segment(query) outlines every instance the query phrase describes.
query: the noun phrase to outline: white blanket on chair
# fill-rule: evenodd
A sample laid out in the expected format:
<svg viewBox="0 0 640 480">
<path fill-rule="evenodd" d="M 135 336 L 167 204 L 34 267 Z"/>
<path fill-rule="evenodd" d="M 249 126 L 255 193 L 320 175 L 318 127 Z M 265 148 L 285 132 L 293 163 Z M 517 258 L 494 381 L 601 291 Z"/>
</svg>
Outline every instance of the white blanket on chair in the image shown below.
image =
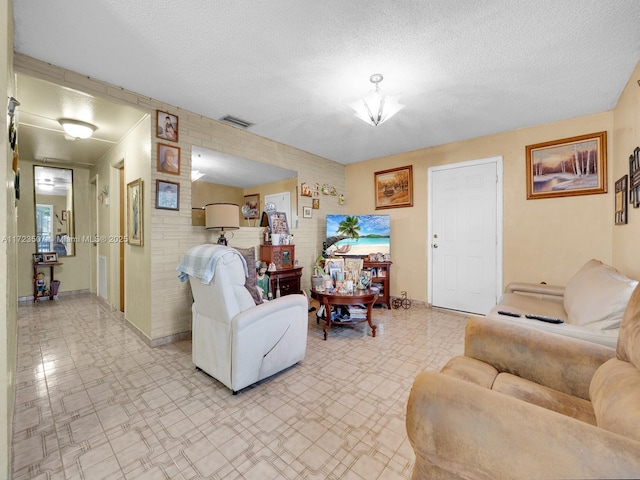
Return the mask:
<svg viewBox="0 0 640 480">
<path fill-rule="evenodd" d="M 181 282 L 187 281 L 190 276 L 196 277 L 204 284 L 209 284 L 215 275 L 215 269 L 218 261 L 226 254 L 230 253 L 238 255 L 241 259 L 244 267 L 245 276 L 248 276 L 248 270 L 246 262 L 243 256 L 234 248 L 222 245 L 212 244 L 205 244 L 194 247 L 187 251 L 177 269 L 180 272 L 178 276 Z"/>
</svg>

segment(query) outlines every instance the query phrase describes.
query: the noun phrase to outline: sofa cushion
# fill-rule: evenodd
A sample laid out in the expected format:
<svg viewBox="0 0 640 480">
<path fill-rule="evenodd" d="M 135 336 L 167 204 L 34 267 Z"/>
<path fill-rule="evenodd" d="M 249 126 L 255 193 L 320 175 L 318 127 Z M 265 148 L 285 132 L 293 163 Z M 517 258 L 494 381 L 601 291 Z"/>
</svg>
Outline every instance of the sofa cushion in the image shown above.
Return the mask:
<svg viewBox="0 0 640 480">
<path fill-rule="evenodd" d="M 590 384 L 590 395 L 598 426 L 605 429 L 636 440 L 640 442 L 640 371 L 630 363 L 614 358 L 604 363 L 595 373 Z"/>
<path fill-rule="evenodd" d="M 493 390 L 532 404 L 545 408 L 596 426 L 596 420 L 591 402 L 544 386 L 527 380 L 508 373 L 500 373 L 495 380 Z"/>
<path fill-rule="evenodd" d="M 249 248 L 235 248 L 245 259 L 247 265 L 248 273 L 245 284 L 246 289 L 248 290 L 256 305 L 263 303 L 262 296 L 257 286 L 256 262 L 255 255 L 255 247 Z"/>
<path fill-rule="evenodd" d="M 572 278 L 566 286 L 563 305 L 567 313 L 568 322 L 574 325 L 588 325 L 604 329 L 614 329 L 619 328 L 623 314 L 632 293 L 638 282 L 630 279 L 621 274 L 614 268 L 604 264 L 598 260 L 592 259 L 585 264 Z"/>
</svg>

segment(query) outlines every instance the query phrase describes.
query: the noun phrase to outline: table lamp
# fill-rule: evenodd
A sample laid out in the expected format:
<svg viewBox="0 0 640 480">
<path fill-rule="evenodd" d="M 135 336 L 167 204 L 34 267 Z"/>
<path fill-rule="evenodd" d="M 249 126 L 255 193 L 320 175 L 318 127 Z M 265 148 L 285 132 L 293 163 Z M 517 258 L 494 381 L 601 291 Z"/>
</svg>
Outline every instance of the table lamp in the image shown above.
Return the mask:
<svg viewBox="0 0 640 480">
<path fill-rule="evenodd" d="M 217 242 L 219 245 L 227 245 L 227 240 L 225 237 L 225 230 L 239 229 L 239 218 L 240 212 L 238 204 L 222 203 L 212 203 L 205 206 L 205 215 L 206 219 L 205 224 L 205 229 L 215 229 L 222 230 Z"/>
</svg>

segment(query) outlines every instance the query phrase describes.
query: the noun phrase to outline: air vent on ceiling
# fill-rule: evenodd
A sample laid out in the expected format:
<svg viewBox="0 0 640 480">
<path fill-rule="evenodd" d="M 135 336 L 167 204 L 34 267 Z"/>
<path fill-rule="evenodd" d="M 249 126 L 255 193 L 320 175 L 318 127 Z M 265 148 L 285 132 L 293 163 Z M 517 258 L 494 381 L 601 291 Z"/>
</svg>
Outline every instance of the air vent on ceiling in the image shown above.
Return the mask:
<svg viewBox="0 0 640 480">
<path fill-rule="evenodd" d="M 236 117 L 229 115 L 228 115 L 221 118 L 220 121 L 227 123 L 234 126 L 246 129 L 254 125 L 254 124 Z"/>
</svg>

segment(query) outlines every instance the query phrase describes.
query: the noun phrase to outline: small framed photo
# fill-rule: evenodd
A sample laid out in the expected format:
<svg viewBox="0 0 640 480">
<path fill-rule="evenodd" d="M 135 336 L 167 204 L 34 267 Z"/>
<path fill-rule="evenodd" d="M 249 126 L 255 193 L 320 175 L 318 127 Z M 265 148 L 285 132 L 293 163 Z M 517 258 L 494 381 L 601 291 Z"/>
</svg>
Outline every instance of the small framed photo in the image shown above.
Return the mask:
<svg viewBox="0 0 640 480">
<path fill-rule="evenodd" d="M 243 214 L 246 219 L 255 219 L 259 218 L 260 208 L 260 194 L 253 194 L 249 195 L 244 195 L 244 206 L 248 207 L 246 216 L 245 213 L 245 209 L 243 209 Z"/>
<path fill-rule="evenodd" d="M 46 252 L 42 254 L 43 262 L 46 263 L 57 263 L 58 261 L 58 256 L 57 252 Z"/>
<path fill-rule="evenodd" d="M 413 207 L 413 188 L 412 165 L 382 171 L 374 172 L 375 206 L 375 210 L 392 208 L 409 207 Z"/>
<path fill-rule="evenodd" d="M 33 256 L 33 263 L 37 264 L 38 263 L 43 263 L 43 254 L 41 253 L 34 253 Z"/>
<path fill-rule="evenodd" d="M 593 194 L 602 194 L 607 192 L 607 153 L 606 131 L 593 133 L 526 146 L 526 159 L 527 199 L 549 198 Z"/>
<path fill-rule="evenodd" d="M 62 221 L 66 221 L 67 219 L 67 210 L 62 210 L 61 213 L 61 217 Z"/>
<path fill-rule="evenodd" d="M 312 208 L 309 206 L 303 206 L 303 218 L 312 218 Z"/>
<path fill-rule="evenodd" d="M 174 146 L 158 143 L 157 162 L 157 171 L 162 172 L 179 175 L 180 173 L 180 148 Z"/>
<path fill-rule="evenodd" d="M 174 115 L 164 112 L 157 110 L 157 131 L 156 136 L 159 138 L 175 142 L 178 142 L 178 117 Z"/>
<path fill-rule="evenodd" d="M 156 209 L 179 210 L 179 202 L 180 184 L 176 182 L 172 182 L 158 179 L 156 181 Z"/>
<path fill-rule="evenodd" d="M 312 201 L 312 208 L 315 209 L 319 209 L 320 207 L 320 199 L 318 198 L 313 198 Z"/>
</svg>

